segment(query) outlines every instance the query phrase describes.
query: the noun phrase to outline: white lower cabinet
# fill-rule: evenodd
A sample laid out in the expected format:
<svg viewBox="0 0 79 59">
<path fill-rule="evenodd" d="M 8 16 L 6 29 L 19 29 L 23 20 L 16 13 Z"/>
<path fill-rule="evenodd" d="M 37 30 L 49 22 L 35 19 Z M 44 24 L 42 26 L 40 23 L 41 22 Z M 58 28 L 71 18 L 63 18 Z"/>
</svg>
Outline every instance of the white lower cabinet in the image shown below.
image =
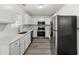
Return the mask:
<svg viewBox="0 0 79 59">
<path fill-rule="evenodd" d="M 23 54 L 30 44 L 31 42 L 31 32 L 28 32 L 30 33 L 26 33 L 23 37 L 21 37 L 15 41 L 9 44 L 9 54 L 12 55 L 23 55 Z"/>
<path fill-rule="evenodd" d="M 12 53 L 9 55 L 19 55 L 19 46 L 14 47 L 13 50 L 12 48 L 10 53 Z"/>
<path fill-rule="evenodd" d="M 20 54 L 21 56 L 24 52 L 24 38 L 21 38 L 20 41 Z"/>
<path fill-rule="evenodd" d="M 34 30 L 33 33 L 33 37 L 37 37 L 37 30 Z"/>
<path fill-rule="evenodd" d="M 25 36 L 24 39 L 24 50 L 26 50 L 28 46 L 28 45 L 27 42 L 28 44 L 27 38 L 28 40 L 28 36 Z"/>
<path fill-rule="evenodd" d="M 10 55 L 19 55 L 19 40 L 17 40 L 13 42 L 10 44 L 10 49 L 9 52 L 10 50 Z"/>
<path fill-rule="evenodd" d="M 24 37 L 24 41 L 25 39 L 24 44 L 24 50 L 26 50 L 31 42 L 31 33 L 32 32 L 28 33 L 28 35 Z"/>
</svg>

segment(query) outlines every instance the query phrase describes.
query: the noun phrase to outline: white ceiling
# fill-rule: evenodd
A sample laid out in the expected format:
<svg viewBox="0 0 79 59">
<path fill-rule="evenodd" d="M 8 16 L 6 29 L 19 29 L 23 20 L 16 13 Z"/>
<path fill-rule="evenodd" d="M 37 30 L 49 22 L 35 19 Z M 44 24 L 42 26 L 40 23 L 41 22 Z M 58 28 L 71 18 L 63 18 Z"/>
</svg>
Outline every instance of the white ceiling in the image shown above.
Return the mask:
<svg viewBox="0 0 79 59">
<path fill-rule="evenodd" d="M 44 8 L 39 8 L 39 6 L 38 8 L 39 4 L 24 4 L 23 3 L 22 8 L 24 8 L 24 10 L 30 14 L 32 16 L 50 16 L 54 14 L 56 12 L 63 6 L 65 5 L 63 4 L 44 4 Z"/>
</svg>

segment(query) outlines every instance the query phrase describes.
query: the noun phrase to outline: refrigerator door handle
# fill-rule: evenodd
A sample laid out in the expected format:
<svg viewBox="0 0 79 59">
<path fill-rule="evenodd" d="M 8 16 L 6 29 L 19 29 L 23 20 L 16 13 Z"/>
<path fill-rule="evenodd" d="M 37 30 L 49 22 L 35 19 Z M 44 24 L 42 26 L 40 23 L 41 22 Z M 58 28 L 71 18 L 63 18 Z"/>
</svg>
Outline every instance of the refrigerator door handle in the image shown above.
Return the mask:
<svg viewBox="0 0 79 59">
<path fill-rule="evenodd" d="M 79 28 L 76 29 L 79 30 Z"/>
</svg>

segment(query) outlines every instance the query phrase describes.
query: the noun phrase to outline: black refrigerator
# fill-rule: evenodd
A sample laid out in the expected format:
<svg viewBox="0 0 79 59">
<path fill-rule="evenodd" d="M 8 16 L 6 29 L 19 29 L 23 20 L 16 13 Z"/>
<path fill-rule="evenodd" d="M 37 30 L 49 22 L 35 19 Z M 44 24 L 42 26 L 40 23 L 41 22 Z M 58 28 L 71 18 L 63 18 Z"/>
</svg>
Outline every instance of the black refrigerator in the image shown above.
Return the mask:
<svg viewBox="0 0 79 59">
<path fill-rule="evenodd" d="M 63 55 L 76 55 L 77 53 L 77 29 L 76 31 L 77 27 L 77 23 L 76 25 L 77 21 L 77 17 L 75 16 L 66 16 L 56 15 L 58 16 L 54 16 L 51 21 L 51 39 L 50 44 L 51 42 L 50 47 L 51 45 L 51 50 L 52 54 Z"/>
</svg>

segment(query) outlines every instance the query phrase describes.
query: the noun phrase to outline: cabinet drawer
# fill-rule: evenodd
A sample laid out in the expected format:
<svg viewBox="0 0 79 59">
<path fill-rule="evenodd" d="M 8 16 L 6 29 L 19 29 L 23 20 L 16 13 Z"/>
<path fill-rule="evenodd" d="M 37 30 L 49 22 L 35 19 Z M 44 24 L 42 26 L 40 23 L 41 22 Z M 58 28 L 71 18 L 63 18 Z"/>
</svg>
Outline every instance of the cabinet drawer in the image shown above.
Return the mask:
<svg viewBox="0 0 79 59">
<path fill-rule="evenodd" d="M 20 40 L 20 44 L 23 44 L 24 42 L 24 38 L 23 36 Z"/>
<path fill-rule="evenodd" d="M 19 46 L 17 46 L 15 47 L 10 49 L 10 53 L 8 54 L 13 55 L 19 55 Z"/>
<path fill-rule="evenodd" d="M 19 39 L 15 41 L 10 44 L 10 47 L 11 49 L 17 46 L 19 46 Z"/>
</svg>

